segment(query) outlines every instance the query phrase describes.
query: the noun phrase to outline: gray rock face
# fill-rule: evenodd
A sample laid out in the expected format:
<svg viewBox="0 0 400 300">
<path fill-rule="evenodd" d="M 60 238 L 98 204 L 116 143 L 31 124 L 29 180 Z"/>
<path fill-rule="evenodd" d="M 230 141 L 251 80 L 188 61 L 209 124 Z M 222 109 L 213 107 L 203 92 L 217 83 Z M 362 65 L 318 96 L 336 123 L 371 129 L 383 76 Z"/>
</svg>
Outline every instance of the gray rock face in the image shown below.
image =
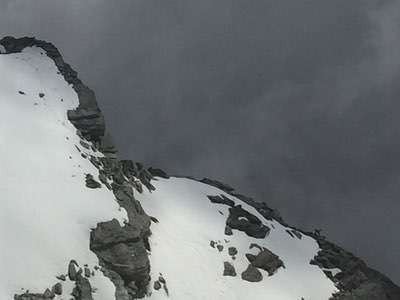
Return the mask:
<svg viewBox="0 0 400 300">
<path fill-rule="evenodd" d="M 202 180 L 198 180 L 201 182 L 215 187 L 221 190 L 227 192 L 225 193 L 230 193 L 234 191 L 234 188 L 224 183 L 220 182 L 216 180 L 214 180 L 207 178 L 203 178 Z"/>
<path fill-rule="evenodd" d="M 360 299 L 373 300 L 377 299 L 382 300 L 391 300 L 400 299 L 400 288 L 389 279 L 377 271 L 370 269 L 362 260 L 332 243 L 327 241 L 324 237 L 317 233 L 307 233 L 311 236 L 316 239 L 321 249 L 319 253 L 310 263 L 317 265 L 322 268 L 338 268 L 343 271 L 334 276 L 330 273 L 325 273 L 337 286 L 341 292 L 335 295 L 332 299 L 337 300 L 347 300 Z"/>
<path fill-rule="evenodd" d="M 116 219 L 108 222 L 99 223 L 96 228 L 91 233 L 90 248 L 99 258 L 102 265 L 118 274 L 124 282 L 134 282 L 137 289 L 133 293 L 139 297 L 143 297 L 147 286 L 150 280 L 149 271 L 150 273 L 150 264 L 140 228 L 128 224 L 122 227 Z"/>
<path fill-rule="evenodd" d="M 56 295 L 62 295 L 63 290 L 62 285 L 61 283 L 56 283 L 52 288 L 52 292 Z"/>
<path fill-rule="evenodd" d="M 260 253 L 253 258 L 251 258 L 251 263 L 254 267 L 262 269 L 268 272 L 269 276 L 272 276 L 279 268 L 284 266 L 283 261 L 279 259 L 279 257 L 267 249 L 264 248 Z"/>
<path fill-rule="evenodd" d="M 101 184 L 94 179 L 93 175 L 89 174 L 87 174 L 85 178 L 85 181 L 86 187 L 93 189 L 101 188 Z"/>
<path fill-rule="evenodd" d="M 75 260 L 71 260 L 69 263 L 68 268 L 68 274 L 69 280 L 74 281 L 78 280 L 77 279 L 78 273 L 76 269 L 76 267 L 79 267 L 76 261 Z"/>
<path fill-rule="evenodd" d="M 223 276 L 230 276 L 235 277 L 237 275 L 234 267 L 230 262 L 224 262 L 224 269 Z"/>
<path fill-rule="evenodd" d="M 346 292 L 342 292 L 335 295 L 330 300 L 380 300 L 395 299 L 391 295 L 387 295 L 385 291 L 382 286 L 377 284 L 371 283 L 363 283 L 357 288 L 353 290 Z"/>
<path fill-rule="evenodd" d="M 228 206 L 233 207 L 235 205 L 234 201 L 230 199 L 223 195 L 215 196 L 209 196 L 211 195 L 207 196 L 209 200 L 213 203 L 228 205 Z"/>
<path fill-rule="evenodd" d="M 231 256 L 233 256 L 237 254 L 238 252 L 236 248 L 234 247 L 229 247 L 228 250 L 228 254 Z"/>
<path fill-rule="evenodd" d="M 241 277 L 243 280 L 251 282 L 258 282 L 262 281 L 263 277 L 261 273 L 257 268 L 250 264 L 244 272 L 242 272 Z"/>
<path fill-rule="evenodd" d="M 228 235 L 229 236 L 233 234 L 232 229 L 230 226 L 226 225 L 225 228 L 225 232 L 224 230 L 225 235 Z"/>
<path fill-rule="evenodd" d="M 80 275 L 79 275 L 75 283 L 75 287 L 72 292 L 73 297 L 74 295 L 75 300 L 93 300 L 92 293 L 92 289 L 90 283 L 88 279 Z"/>
<path fill-rule="evenodd" d="M 47 300 L 52 299 L 55 297 L 48 297 L 44 294 L 36 294 L 30 293 L 26 293 L 24 294 L 18 295 L 14 295 L 14 300 Z"/>
<path fill-rule="evenodd" d="M 242 208 L 240 205 L 229 208 L 230 213 L 226 222 L 226 225 L 233 229 L 239 230 L 244 232 L 248 235 L 255 238 L 265 238 L 271 229 L 262 224 L 261 220 L 247 211 Z"/>
</svg>

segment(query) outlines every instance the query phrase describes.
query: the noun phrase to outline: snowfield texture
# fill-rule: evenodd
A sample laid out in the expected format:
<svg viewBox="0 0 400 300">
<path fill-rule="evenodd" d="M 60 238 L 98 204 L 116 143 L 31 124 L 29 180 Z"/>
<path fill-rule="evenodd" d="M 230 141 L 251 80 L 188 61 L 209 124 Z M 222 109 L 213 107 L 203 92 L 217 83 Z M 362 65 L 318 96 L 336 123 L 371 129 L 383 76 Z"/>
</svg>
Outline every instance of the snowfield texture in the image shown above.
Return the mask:
<svg viewBox="0 0 400 300">
<path fill-rule="evenodd" d="M 79 138 L 76 134 L 76 130 L 67 119 L 67 111 L 78 106 L 78 98 L 71 86 L 67 84 L 52 60 L 45 55 L 43 50 L 34 47 L 25 49 L 21 54 L 0 55 L 0 69 L 3 75 L 0 81 L 0 186 L 1 203 L 0 222 L 0 299 L 9 300 L 13 299 L 15 293 L 21 294 L 26 290 L 33 292 L 42 293 L 57 282 L 56 275 L 66 274 L 69 261 L 74 258 L 80 265 L 87 264 L 92 268 L 98 264 L 97 256 L 89 250 L 89 241 L 90 229 L 95 227 L 98 222 L 110 220 L 115 217 L 122 222 L 126 216 L 126 212 L 120 209 L 111 192 L 105 188 L 91 190 L 85 187 L 85 174 L 90 173 L 97 176 L 98 170 L 83 158 L 77 148 L 95 155 L 102 155 L 81 147 Z M 90 279 L 92 286 L 99 290 L 92 296 L 99 300 L 113 300 L 115 288 L 109 279 L 103 276 L 101 272 L 96 272 L 95 276 Z M 64 296 L 55 299 L 68 299 L 73 283 L 63 282 Z"/>
<path fill-rule="evenodd" d="M 329 299 L 333 293 L 337 291 L 332 281 L 328 279 L 320 268 L 309 263 L 319 250 L 317 241 L 303 234 L 301 239 L 293 237 L 286 232 L 288 228 L 275 221 L 268 221 L 253 208 L 240 200 L 214 187 L 193 180 L 182 178 L 170 178 L 153 181 L 156 191 L 151 193 L 147 192 L 136 196 L 148 214 L 158 219 L 159 223 L 152 224 L 151 249 L 150 259 L 152 268 L 151 275 L 156 280 L 161 272 L 167 283 L 169 298 L 163 289 L 153 291 L 150 299 L 170 299 L 179 300 L 196 299 L 221 300 L 225 299 L 234 300 L 252 299 L 299 300 L 303 298 L 309 300 L 318 300 Z M 229 205 L 211 203 L 206 195 L 222 195 L 234 200 L 235 205 L 241 204 L 243 208 L 263 221 L 271 230 L 270 234 L 264 239 L 253 238 L 238 230 L 233 230 L 233 236 L 224 235 L 224 231 Z M 260 251 L 255 248 L 249 249 L 250 243 L 255 243 L 270 250 L 282 259 L 286 268 L 280 268 L 274 275 L 269 277 L 266 271 L 261 270 L 264 279 L 260 282 L 253 283 L 242 280 L 240 275 L 247 267 L 249 263 L 244 254 L 249 253 L 256 254 Z M 237 277 L 223 276 L 225 260 L 229 262 L 236 268 Z M 228 253 L 228 247 L 237 247 L 238 253 L 234 261 Z M 224 246 L 222 252 L 210 246 L 210 241 L 214 241 Z"/>
</svg>

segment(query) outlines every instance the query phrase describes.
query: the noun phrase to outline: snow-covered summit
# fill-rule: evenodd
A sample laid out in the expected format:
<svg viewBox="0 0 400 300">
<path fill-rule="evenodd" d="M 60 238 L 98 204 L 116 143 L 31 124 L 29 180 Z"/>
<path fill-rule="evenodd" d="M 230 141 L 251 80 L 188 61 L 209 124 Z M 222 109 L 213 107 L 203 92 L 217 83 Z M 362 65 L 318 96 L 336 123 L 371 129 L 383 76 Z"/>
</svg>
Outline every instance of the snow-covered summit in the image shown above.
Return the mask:
<svg viewBox="0 0 400 300">
<path fill-rule="evenodd" d="M 400 289 L 383 275 L 371 269 L 361 260 L 328 241 L 317 232 L 309 233 L 287 225 L 275 210 L 238 193 L 232 188 L 217 181 L 170 177 L 159 169 L 146 169 L 141 164 L 118 159 L 115 148 L 105 132 L 104 119 L 92 91 L 84 85 L 52 44 L 31 38 L 16 39 L 9 37 L 0 40 L 0 69 L 3 74 L 0 84 L 0 193 L 2 206 L 0 212 L 0 299 L 33 300 L 55 299 L 98 300 L 127 300 L 139 298 L 181 300 L 186 299 L 229 300 L 262 299 L 287 300 L 323 300 L 333 299 L 400 300 Z"/>
</svg>

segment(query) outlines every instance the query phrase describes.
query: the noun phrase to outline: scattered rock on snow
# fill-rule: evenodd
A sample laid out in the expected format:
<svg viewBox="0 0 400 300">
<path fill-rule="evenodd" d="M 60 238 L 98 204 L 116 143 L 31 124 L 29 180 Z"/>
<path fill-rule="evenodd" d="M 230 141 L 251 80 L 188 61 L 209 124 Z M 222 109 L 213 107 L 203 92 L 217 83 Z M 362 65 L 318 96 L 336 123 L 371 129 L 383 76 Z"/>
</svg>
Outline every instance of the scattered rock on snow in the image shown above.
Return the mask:
<svg viewBox="0 0 400 300">
<path fill-rule="evenodd" d="M 245 232 L 249 236 L 256 238 L 265 238 L 270 231 L 270 228 L 266 226 L 255 216 L 242 208 L 241 205 L 239 205 L 229 208 L 229 215 L 226 223 L 230 228 L 239 230 Z"/>
<path fill-rule="evenodd" d="M 56 283 L 52 288 L 52 292 L 56 295 L 61 295 L 63 290 L 62 289 L 62 284 L 60 283 Z"/>
<path fill-rule="evenodd" d="M 283 261 L 276 255 L 267 249 L 265 247 L 259 254 L 255 256 L 254 260 L 251 263 L 251 265 L 264 270 L 268 272 L 269 276 L 272 276 L 279 268 L 284 266 Z"/>
<path fill-rule="evenodd" d="M 230 262 L 224 262 L 224 269 L 223 276 L 231 276 L 235 277 L 237 275 L 234 267 Z"/>
<path fill-rule="evenodd" d="M 257 268 L 250 264 L 249 264 L 247 268 L 243 273 L 242 271 L 241 277 L 243 280 L 251 282 L 258 282 L 262 281 L 263 277 L 261 273 Z"/>
<path fill-rule="evenodd" d="M 154 282 L 153 287 L 155 290 L 160 290 L 162 286 L 160 282 L 158 280 Z"/>
<path fill-rule="evenodd" d="M 89 188 L 94 189 L 101 188 L 101 184 L 95 180 L 91 174 L 87 174 L 85 180 L 86 186 Z"/>
<path fill-rule="evenodd" d="M 229 255 L 231 256 L 235 256 L 238 252 L 236 248 L 237 247 L 229 247 L 228 250 Z"/>
<path fill-rule="evenodd" d="M 212 196 L 214 195 L 207 195 L 208 199 L 213 203 L 220 204 L 229 205 L 227 206 L 233 207 L 235 205 L 234 201 L 230 199 L 223 195 L 218 195 Z"/>
</svg>

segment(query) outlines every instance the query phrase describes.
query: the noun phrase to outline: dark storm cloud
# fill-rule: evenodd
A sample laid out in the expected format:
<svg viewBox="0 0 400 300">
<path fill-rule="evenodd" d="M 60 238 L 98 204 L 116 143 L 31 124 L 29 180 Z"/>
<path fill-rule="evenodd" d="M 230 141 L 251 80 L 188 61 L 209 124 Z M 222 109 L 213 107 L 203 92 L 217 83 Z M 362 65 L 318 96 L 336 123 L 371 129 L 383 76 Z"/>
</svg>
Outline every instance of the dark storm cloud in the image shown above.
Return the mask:
<svg viewBox="0 0 400 300">
<path fill-rule="evenodd" d="M 393 259 L 400 250 L 400 243 L 396 229 L 399 220 L 400 168 L 399 74 L 400 55 L 399 2 L 337 0 L 281 1 L 148 1 L 56 1 L 52 0 L 22 1 L 1 1 L 0 27 L 3 34 L 33 35 L 53 41 L 64 53 L 65 58 L 79 69 L 82 79 L 95 89 L 108 121 L 108 125 L 123 156 L 164 168 L 172 173 L 219 178 L 279 209 L 289 222 L 307 228 L 322 227 L 331 238 L 365 258 L 373 265 L 400 282 L 400 260 Z"/>
</svg>

